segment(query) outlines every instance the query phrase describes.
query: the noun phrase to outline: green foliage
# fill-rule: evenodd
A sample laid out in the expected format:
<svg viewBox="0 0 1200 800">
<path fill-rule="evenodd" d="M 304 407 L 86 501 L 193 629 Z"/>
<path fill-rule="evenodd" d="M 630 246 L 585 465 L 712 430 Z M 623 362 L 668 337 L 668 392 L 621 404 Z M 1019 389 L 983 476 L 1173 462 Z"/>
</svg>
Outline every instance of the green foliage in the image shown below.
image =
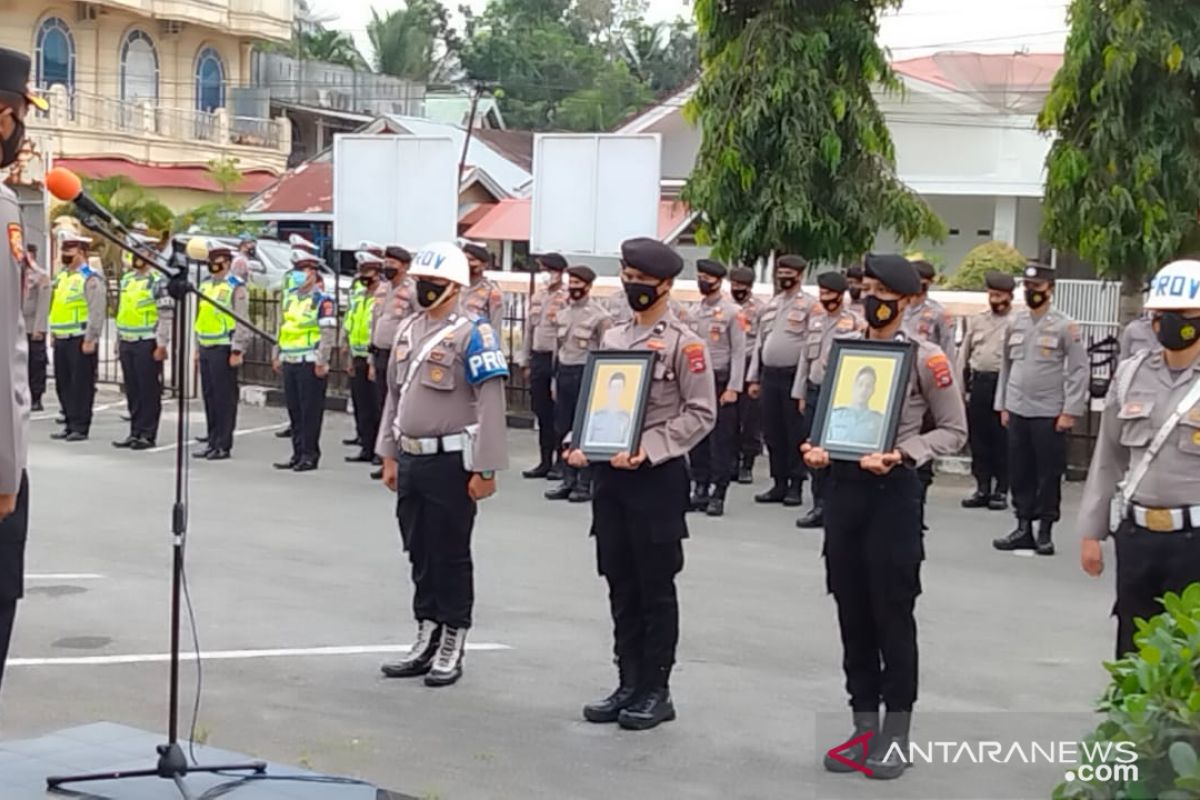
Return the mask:
<svg viewBox="0 0 1200 800">
<path fill-rule="evenodd" d="M 379 72 L 417 82 L 434 83 L 450 82 L 456 71 L 456 60 L 461 44 L 450 22 L 448 10 L 437 0 L 407 0 L 406 7 L 389 11 L 382 16 L 372 7 L 372 18 L 368 25 L 368 35 L 375 51 L 375 67 Z"/>
<path fill-rule="evenodd" d="M 1101 743 L 1131 742 L 1136 751 L 1137 781 L 1123 780 L 1083 782 L 1078 779 L 1055 787 L 1054 800 L 1107 800 L 1114 798 L 1177 800 L 1200 798 L 1200 764 L 1195 751 L 1200 744 L 1200 685 L 1197 681 L 1197 670 L 1200 665 L 1200 584 L 1192 584 L 1180 595 L 1168 592 L 1162 600 L 1166 611 L 1146 621 L 1138 620 L 1135 641 L 1138 651 L 1106 666 L 1112 678 L 1097 707 L 1105 718 L 1086 741 Z"/>
<path fill-rule="evenodd" d="M 985 278 L 987 273 L 993 270 L 1019 276 L 1025 266 L 1027 259 L 1014 247 L 1004 242 L 990 241 L 976 246 L 966 256 L 955 274 L 951 276 L 945 284 L 947 288 L 956 290 L 985 291 Z"/>
<path fill-rule="evenodd" d="M 319 29 L 312 32 L 301 32 L 299 41 L 300 56 L 305 59 L 341 65 L 356 69 L 367 69 L 367 63 L 355 44 L 352 36 L 342 31 Z"/>
<path fill-rule="evenodd" d="M 256 223 L 244 222 L 238 218 L 243 205 L 234 194 L 245 177 L 238 165 L 239 161 L 236 157 L 210 160 L 205 171 L 220 189 L 222 195 L 220 199 L 183 212 L 175 220 L 176 229 L 185 231 L 195 226 L 206 234 L 235 235 L 244 232 L 255 233 L 260 226 Z"/>
<path fill-rule="evenodd" d="M 900 5 L 900 0 L 829 0 L 819 3 L 771 0 L 697 0 L 696 9 L 704 70 L 687 112 L 700 128 L 702 141 L 696 167 L 683 196 L 693 207 L 705 211 L 705 226 L 719 258 L 752 260 L 773 250 L 800 253 L 815 261 L 853 260 L 869 249 L 881 227 L 895 231 L 902 241 L 942 240 L 946 229 L 925 203 L 900 183 L 895 174 L 893 147 L 888 128 L 871 92 L 878 87 L 897 92 L 900 86 L 876 40 L 880 12 Z"/>
<path fill-rule="evenodd" d="M 154 233 L 170 229 L 173 216 L 172 212 L 146 189 L 128 177 L 121 175 L 115 175 L 101 179 L 84 178 L 82 182 L 86 192 L 100 204 L 109 210 L 116 219 L 129 229 L 142 224 Z M 68 203 L 56 206 L 51 211 L 51 218 L 66 215 L 79 217 L 73 204 Z"/>
<path fill-rule="evenodd" d="M 1044 236 L 1056 246 L 1077 251 L 1104 275 L 1122 279 L 1138 292 L 1143 279 L 1180 252 L 1184 239 L 1195 236 L 1200 194 L 1200 24 L 1194 4 L 1168 0 L 1073 0 L 1069 10 L 1071 26 L 1063 66 L 1057 75 L 1038 121 L 1042 131 L 1058 134 L 1047 160 L 1047 183 L 1044 204 Z"/>
<path fill-rule="evenodd" d="M 647 24 L 639 18 L 627 22 L 621 35 L 622 55 L 630 70 L 638 79 L 656 93 L 665 93 L 677 90 L 696 77 L 699 71 L 698 41 L 694 27 L 685 20 L 679 19 L 672 23 Z"/>
<path fill-rule="evenodd" d="M 569 130 L 582 131 L 602 131 L 608 129 L 620 119 L 653 100 L 650 90 L 633 76 L 625 64 L 609 64 L 598 74 L 592 87 L 578 91 L 563 100 L 555 117 L 556 126 Z"/>
</svg>

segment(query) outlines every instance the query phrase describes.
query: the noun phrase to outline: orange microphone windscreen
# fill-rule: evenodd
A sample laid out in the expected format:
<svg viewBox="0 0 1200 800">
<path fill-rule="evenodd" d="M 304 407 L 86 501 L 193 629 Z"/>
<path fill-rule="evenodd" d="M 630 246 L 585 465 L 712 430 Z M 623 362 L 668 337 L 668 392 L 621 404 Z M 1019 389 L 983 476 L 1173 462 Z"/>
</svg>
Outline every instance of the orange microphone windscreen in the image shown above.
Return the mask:
<svg viewBox="0 0 1200 800">
<path fill-rule="evenodd" d="M 69 202 L 74 201 L 83 191 L 81 180 L 75 173 L 64 167 L 55 167 L 46 174 L 45 185 L 52 195 L 60 201 Z"/>
</svg>

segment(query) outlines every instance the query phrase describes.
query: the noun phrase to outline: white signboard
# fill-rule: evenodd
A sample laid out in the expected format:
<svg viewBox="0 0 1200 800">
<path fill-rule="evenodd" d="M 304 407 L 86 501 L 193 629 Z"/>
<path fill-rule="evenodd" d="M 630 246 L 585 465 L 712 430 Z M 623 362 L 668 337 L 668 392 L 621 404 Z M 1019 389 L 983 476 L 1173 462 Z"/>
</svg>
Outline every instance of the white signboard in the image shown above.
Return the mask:
<svg viewBox="0 0 1200 800">
<path fill-rule="evenodd" d="M 340 250 L 354 250 L 363 240 L 384 244 L 398 244 L 414 248 L 433 241 L 453 241 L 457 235 L 458 209 L 458 163 L 461 155 L 450 138 L 376 134 L 372 135 L 345 134 L 334 136 L 333 218 L 334 248 Z"/>
<path fill-rule="evenodd" d="M 531 252 L 619 256 L 621 241 L 640 236 L 657 237 L 660 190 L 660 134 L 540 134 L 535 137 L 531 231 Z"/>
</svg>

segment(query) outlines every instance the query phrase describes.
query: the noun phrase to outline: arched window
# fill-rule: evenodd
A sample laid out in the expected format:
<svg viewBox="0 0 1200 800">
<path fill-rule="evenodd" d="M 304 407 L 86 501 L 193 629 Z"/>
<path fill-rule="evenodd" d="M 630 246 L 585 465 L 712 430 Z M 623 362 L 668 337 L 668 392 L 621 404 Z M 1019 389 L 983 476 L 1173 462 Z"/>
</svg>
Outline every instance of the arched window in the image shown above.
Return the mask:
<svg viewBox="0 0 1200 800">
<path fill-rule="evenodd" d="M 196 62 L 195 77 L 196 85 L 195 90 L 196 106 L 199 111 L 209 112 L 225 106 L 225 79 L 223 62 L 215 49 L 207 47 L 200 51 Z"/>
<path fill-rule="evenodd" d="M 134 29 L 127 34 L 121 49 L 121 99 L 126 102 L 145 101 L 158 101 L 159 70 L 157 54 L 152 39 L 143 30 Z"/>
<path fill-rule="evenodd" d="M 57 17 L 48 17 L 42 22 L 37 31 L 35 47 L 35 82 L 37 87 L 47 89 L 54 85 L 64 85 L 70 93 L 74 88 L 75 68 L 75 51 L 73 37 L 65 22 Z"/>
</svg>

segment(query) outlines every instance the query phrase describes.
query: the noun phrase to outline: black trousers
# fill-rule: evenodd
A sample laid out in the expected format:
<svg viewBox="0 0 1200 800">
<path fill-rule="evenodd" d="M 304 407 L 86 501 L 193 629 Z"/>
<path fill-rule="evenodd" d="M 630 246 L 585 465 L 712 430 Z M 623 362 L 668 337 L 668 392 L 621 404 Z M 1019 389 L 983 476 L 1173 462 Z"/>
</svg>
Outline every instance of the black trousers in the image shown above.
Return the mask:
<svg viewBox="0 0 1200 800">
<path fill-rule="evenodd" d="M 27 474 L 22 474 L 15 511 L 0 522 L 0 686 L 2 682 L 18 601 L 23 595 L 24 571 L 24 558 L 28 527 L 29 487 Z"/>
<path fill-rule="evenodd" d="M 375 445 L 379 430 L 381 411 L 376 394 L 375 386 L 369 379 L 369 368 L 370 362 L 367 356 L 355 356 L 353 360 L 350 387 L 353 405 L 356 431 L 362 454 L 375 455 Z M 386 383 L 386 377 L 381 379 Z"/>
<path fill-rule="evenodd" d="M 1013 503 L 1017 519 L 1057 522 L 1060 516 L 1061 484 L 1066 468 L 1066 434 L 1055 431 L 1055 417 L 1031 418 L 1010 413 L 1008 429 L 1008 455 L 1011 472 L 1011 484 Z"/>
<path fill-rule="evenodd" d="M 972 372 L 971 377 L 971 387 L 968 405 L 969 439 L 972 457 L 972 473 L 981 492 L 1006 495 L 1009 487 L 1008 466 L 1008 447 L 1005 430 L 1000 423 L 999 414 L 994 409 L 994 399 L 998 381 L 998 373 L 988 372 Z"/>
<path fill-rule="evenodd" d="M 1126 521 L 1115 535 L 1116 553 L 1116 599 L 1114 613 L 1118 620 L 1116 658 L 1137 650 L 1134 644 L 1135 618 L 1148 619 L 1164 611 L 1159 599 L 1167 592 L 1182 593 L 1189 584 L 1200 580 L 1200 529 L 1175 533 L 1154 533 Z"/>
<path fill-rule="evenodd" d="M 823 508 L 827 492 L 829 480 L 829 468 L 814 470 L 809 470 L 812 481 L 812 494 L 815 507 Z M 805 398 L 806 404 L 805 440 L 811 439 L 811 425 L 812 415 L 819 401 L 820 385 L 809 381 L 806 386 Z"/>
<path fill-rule="evenodd" d="M 702 485 L 714 485 L 723 489 L 729 485 L 734 464 L 737 439 L 737 404 L 721 405 L 718 398 L 728 389 L 729 372 L 714 373 L 716 396 L 718 400 L 717 418 L 716 425 L 700 443 L 690 451 L 689 457 L 692 477 L 695 482 Z"/>
<path fill-rule="evenodd" d="M 739 395 L 737 406 L 738 416 L 738 446 L 740 456 L 744 459 L 751 459 L 761 455 L 763 446 L 762 437 L 762 423 L 761 398 L 751 398 L 746 390 Z M 749 365 L 745 371 L 749 373 Z"/>
<path fill-rule="evenodd" d="M 881 700 L 889 711 L 910 712 L 917 697 L 918 675 L 918 650 L 914 612 L 916 599 L 921 592 L 920 567 L 923 556 L 920 509 L 922 488 L 914 471 L 899 466 L 883 478 L 868 474 L 853 464 L 838 462 L 832 466 L 824 514 L 827 587 L 836 600 L 843 651 L 843 665 L 852 711 L 877 711 Z"/>
<path fill-rule="evenodd" d="M 391 352 L 385 349 L 372 348 L 370 352 L 371 362 L 375 369 L 376 379 L 373 384 L 379 416 L 381 419 L 388 392 L 387 371 L 390 362 Z"/>
<path fill-rule="evenodd" d="M 598 573 L 608 582 L 610 609 L 614 627 L 614 653 L 623 674 L 634 675 L 642 689 L 667 687 L 675 658 L 679 635 L 679 613 L 675 578 L 684 565 L 682 540 L 688 536 L 685 515 L 689 500 L 688 471 L 683 459 L 679 458 L 654 466 L 644 465 L 636 470 L 620 470 L 605 464 L 596 465 L 592 532 L 596 540 Z"/>
<path fill-rule="evenodd" d="M 98 353 L 85 354 L 82 349 L 84 336 L 76 336 L 55 339 L 54 352 L 54 370 L 59 397 L 66 420 L 66 431 L 89 434 L 92 420 L 98 365 Z"/>
<path fill-rule="evenodd" d="M 540 458 L 543 463 L 550 464 L 559 447 L 561 437 L 557 430 L 556 405 L 551 389 L 554 375 L 554 354 L 550 352 L 541 352 L 533 351 L 531 355 L 530 366 L 530 379 L 531 405 L 538 424 Z"/>
<path fill-rule="evenodd" d="M 555 398 L 554 402 L 555 418 L 556 449 L 560 448 L 568 433 L 572 432 L 575 414 L 580 394 L 585 365 L 570 365 L 558 364 L 555 373 Z M 564 461 L 563 468 L 566 482 L 571 485 L 578 483 L 587 484 L 591 479 L 591 467 L 580 469 L 567 466 Z"/>
<path fill-rule="evenodd" d="M 48 357 L 47 352 L 47 345 L 44 337 L 39 340 L 35 340 L 32 335 L 27 335 L 29 361 L 28 366 L 31 401 L 35 404 L 40 402 L 46 390 Z"/>
<path fill-rule="evenodd" d="M 130 431 L 132 436 L 154 442 L 157 438 L 162 408 L 162 384 L 163 364 L 153 358 L 157 343 L 153 338 L 137 341 L 121 341 L 118 348 L 119 358 L 123 375 L 125 392 L 131 421 Z"/>
<path fill-rule="evenodd" d="M 199 348 L 199 361 L 202 393 L 205 409 L 208 448 L 231 451 L 233 444 L 233 433 L 236 427 L 239 394 L 237 369 L 229 365 L 231 350 L 229 344 Z"/>
<path fill-rule="evenodd" d="M 399 455 L 397 463 L 397 513 L 402 540 L 409 557 L 414 590 L 413 613 L 416 620 L 430 620 L 456 628 L 471 628 L 474 593 L 471 542 L 477 507 L 466 490 L 470 476 L 464 468 L 461 452 L 425 456 Z"/>
<path fill-rule="evenodd" d="M 285 397 L 291 430 L 292 458 L 296 461 L 319 462 L 321 453 L 319 443 L 323 419 L 328 378 L 318 377 L 315 372 L 315 362 L 284 363 L 283 370 Z"/>
<path fill-rule="evenodd" d="M 797 402 L 791 395 L 796 369 L 764 367 L 762 371 L 761 393 L 763 430 L 769 455 L 771 477 L 775 482 L 804 481 L 804 468 L 799 449 L 803 441 L 804 421 L 805 416 L 799 411 Z"/>
</svg>

